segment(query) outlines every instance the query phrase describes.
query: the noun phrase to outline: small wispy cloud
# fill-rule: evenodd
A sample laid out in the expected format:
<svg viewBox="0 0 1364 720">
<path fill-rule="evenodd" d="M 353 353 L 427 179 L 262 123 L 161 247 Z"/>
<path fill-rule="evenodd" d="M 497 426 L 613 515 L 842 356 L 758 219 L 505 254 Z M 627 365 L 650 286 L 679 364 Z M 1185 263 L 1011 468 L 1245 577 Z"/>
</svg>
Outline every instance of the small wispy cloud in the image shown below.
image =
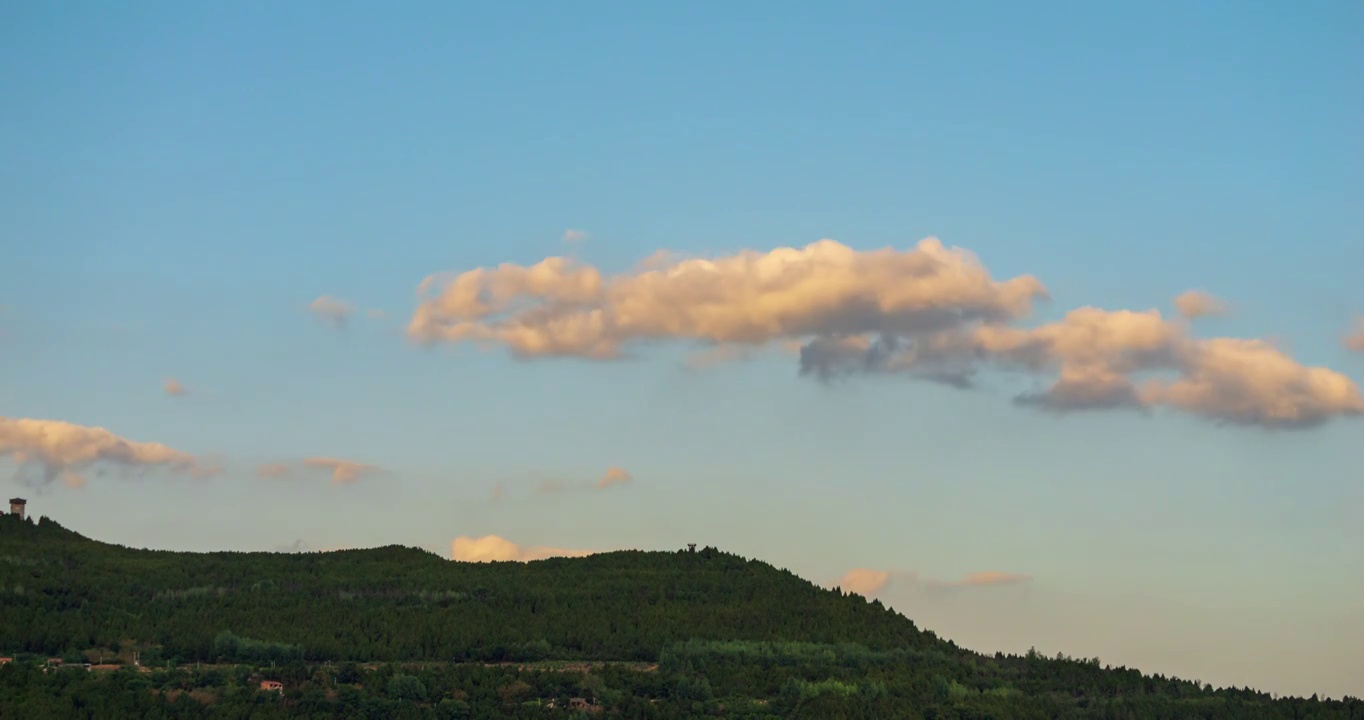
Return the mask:
<svg viewBox="0 0 1364 720">
<path fill-rule="evenodd" d="M 354 306 L 349 302 L 328 295 L 324 295 L 317 298 L 309 305 L 309 309 L 317 318 L 325 323 L 337 328 L 344 328 L 354 311 Z"/>
<path fill-rule="evenodd" d="M 579 244 L 586 240 L 589 236 L 588 232 L 578 229 L 566 229 L 561 237 L 561 242 L 568 244 Z"/>
<path fill-rule="evenodd" d="M 1229 310 L 1229 305 L 1224 301 L 1205 291 L 1196 289 L 1184 292 L 1175 298 L 1174 303 L 1177 310 L 1184 318 L 1192 320 L 1200 317 L 1225 315 Z"/>
<path fill-rule="evenodd" d="M 1345 335 L 1342 340 L 1343 345 L 1348 349 L 1360 353 L 1364 353 L 1364 316 L 1361 316 L 1355 320 L 1352 330 Z"/>
<path fill-rule="evenodd" d="M 261 464 L 256 473 L 263 478 L 277 478 L 318 471 L 322 471 L 330 475 L 333 484 L 351 484 L 366 476 L 380 472 L 380 468 L 374 465 L 333 458 L 319 457 L 311 457 L 298 462 L 281 462 Z"/>
<path fill-rule="evenodd" d="M 980 587 L 987 586 L 1012 585 L 1026 583 L 1031 581 L 1031 577 L 1027 575 L 997 571 L 985 571 L 966 575 L 959 579 L 950 581 L 932 580 L 925 581 L 928 585 L 941 588 Z"/>
<path fill-rule="evenodd" d="M 163 383 L 163 389 L 166 394 L 174 397 L 183 396 L 188 392 L 185 386 L 179 381 L 173 378 L 166 378 Z"/>
<path fill-rule="evenodd" d="M 620 485 L 627 484 L 633 481 L 633 477 L 628 471 L 623 468 L 614 466 L 607 469 L 603 476 L 596 482 L 596 489 L 605 489 L 615 485 Z"/>
<path fill-rule="evenodd" d="M 540 494 L 556 494 L 579 491 L 605 490 L 612 487 L 632 483 L 634 479 L 631 473 L 622 467 L 611 466 L 595 481 L 568 481 L 557 479 L 544 480 L 537 485 L 535 491 Z"/>
</svg>

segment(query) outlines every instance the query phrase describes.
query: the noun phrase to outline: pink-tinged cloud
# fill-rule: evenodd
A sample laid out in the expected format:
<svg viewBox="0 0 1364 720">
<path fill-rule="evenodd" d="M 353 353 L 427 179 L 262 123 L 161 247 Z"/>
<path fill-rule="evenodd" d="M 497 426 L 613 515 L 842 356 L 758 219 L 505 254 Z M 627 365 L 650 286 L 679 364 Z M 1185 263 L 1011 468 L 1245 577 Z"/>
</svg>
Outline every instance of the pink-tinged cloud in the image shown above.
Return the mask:
<svg viewBox="0 0 1364 720">
<path fill-rule="evenodd" d="M 594 482 L 584 481 L 569 481 L 553 479 L 543 481 L 536 486 L 535 492 L 542 494 L 556 494 L 580 491 L 603 490 L 619 485 L 625 485 L 634 481 L 633 476 L 624 468 L 612 466 L 608 468 L 602 476 Z"/>
<path fill-rule="evenodd" d="M 166 378 L 163 383 L 163 389 L 166 394 L 173 397 L 186 395 L 187 390 L 183 384 L 174 378 Z"/>
<path fill-rule="evenodd" d="M 453 540 L 451 546 L 451 559 L 456 561 L 477 562 L 514 561 L 523 562 L 544 559 L 552 557 L 580 557 L 594 554 L 590 551 L 539 546 L 531 547 L 523 547 L 496 535 L 488 535 L 480 537 L 459 536 Z"/>
<path fill-rule="evenodd" d="M 290 467 L 284 463 L 268 463 L 260 465 L 257 472 L 260 477 L 265 478 L 271 478 L 282 477 L 290 472 Z"/>
<path fill-rule="evenodd" d="M 886 586 L 891 574 L 887 571 L 862 568 L 855 568 L 846 573 L 836 584 L 845 591 L 871 597 Z"/>
<path fill-rule="evenodd" d="M 894 590 L 916 592 L 962 588 L 1024 584 L 1032 581 L 1030 576 L 1020 574 L 994 571 L 972 573 L 956 580 L 940 580 L 920 577 L 913 572 L 864 568 L 856 568 L 849 571 L 833 585 L 847 592 L 859 594 L 869 598 L 884 595 Z"/>
<path fill-rule="evenodd" d="M 304 474 L 311 472 L 322 471 L 331 477 L 333 484 L 351 484 L 366 476 L 382 472 L 377 466 L 339 459 L 322 457 L 311 457 L 298 462 L 283 462 L 262 464 L 258 467 L 257 474 L 263 478 L 276 478 Z"/>
<path fill-rule="evenodd" d="M 581 243 L 587 239 L 589 235 L 586 231 L 575 229 L 569 229 L 564 231 L 561 238 L 562 242 L 569 244 Z"/>
<path fill-rule="evenodd" d="M 1343 346 L 1355 352 L 1364 353 L 1364 317 L 1359 317 L 1355 322 L 1352 330 L 1345 335 L 1342 339 Z"/>
<path fill-rule="evenodd" d="M 1189 290 L 1176 297 L 1174 301 L 1175 306 L 1180 315 L 1190 320 L 1202 317 L 1224 315 L 1230 310 L 1226 302 L 1202 290 Z"/>
<path fill-rule="evenodd" d="M 1029 329 L 1001 323 L 988 323 L 906 339 L 865 337 L 812 341 L 802 352 L 802 364 L 829 375 L 876 371 L 916 373 L 968 387 L 980 366 L 1023 372 L 1043 380 L 1044 387 L 1016 398 L 1021 405 L 1059 412 L 1121 408 L 1173 408 L 1217 423 L 1278 429 L 1313 427 L 1335 418 L 1364 414 L 1364 400 L 1355 381 L 1328 368 L 1304 366 L 1266 341 L 1229 338 L 1200 339 L 1190 335 L 1186 326 L 1163 318 L 1157 309 L 1139 312 L 1085 307 L 1069 312 L 1063 319 Z"/>
<path fill-rule="evenodd" d="M 627 484 L 633 482 L 633 477 L 628 471 L 623 468 L 614 466 L 608 468 L 602 477 L 596 482 L 596 488 L 601 489 L 605 489 L 617 485 Z"/>
<path fill-rule="evenodd" d="M 1034 299 L 1046 296 L 1042 284 L 1028 275 L 997 283 L 972 254 L 928 238 L 910 250 L 858 251 L 831 240 L 764 253 L 748 251 L 716 259 L 657 259 L 651 267 L 605 278 L 596 268 L 565 258 L 549 258 L 529 268 L 510 264 L 467 271 L 446 281 L 438 294 L 420 303 L 409 324 L 408 335 L 421 343 L 498 343 L 522 358 L 561 356 L 603 359 L 621 358 L 629 345 L 660 339 L 685 339 L 721 344 L 761 344 L 812 335 L 840 335 L 871 332 L 915 332 L 952 327 L 973 319 L 1001 320 L 1026 315 Z M 428 289 L 436 283 L 429 278 L 422 285 Z"/>
<path fill-rule="evenodd" d="M 321 469 L 330 473 L 334 484 L 345 484 L 354 482 L 364 475 L 376 471 L 377 467 L 370 465 L 332 458 L 314 457 L 303 460 L 304 465 L 310 468 Z"/>
<path fill-rule="evenodd" d="M 354 306 L 348 302 L 328 295 L 324 295 L 315 299 L 309 306 L 309 310 L 320 320 L 337 328 L 344 327 L 354 311 Z"/>
<path fill-rule="evenodd" d="M 682 258 L 662 251 L 630 272 L 609 276 L 576 260 L 554 257 L 528 267 L 509 264 L 429 277 L 419 286 L 420 302 L 408 325 L 408 337 L 423 343 L 474 343 L 482 347 L 502 346 L 518 358 L 575 357 L 610 361 L 654 341 L 680 340 L 698 343 L 704 348 L 687 360 L 695 368 L 746 357 L 763 346 L 787 347 L 799 342 L 800 373 L 826 380 L 870 373 L 900 373 L 962 388 L 974 388 L 980 370 L 1009 371 L 1035 379 L 1038 388 L 1016 398 L 1021 406 L 1056 412 L 1126 408 L 1169 408 L 1219 423 L 1277 429 L 1314 427 L 1335 418 L 1364 414 L 1364 398 L 1354 380 L 1329 368 L 1305 366 L 1263 340 L 1194 337 L 1187 322 L 1165 318 L 1160 312 L 1080 307 L 1057 321 L 1027 328 L 1018 325 L 1047 293 L 1041 282 L 1028 274 L 997 282 L 972 253 L 927 238 L 908 250 L 857 251 L 831 240 L 763 253 L 748 251 L 717 258 Z M 1190 291 L 1175 301 L 1185 319 L 1224 312 L 1226 304 L 1203 291 Z M 1364 347 L 1353 335 L 1347 345 Z"/>
<path fill-rule="evenodd" d="M 157 469 L 188 476 L 201 477 L 216 474 L 220 469 L 205 464 L 194 456 L 155 442 L 137 442 L 120 437 L 101 427 L 89 427 L 56 420 L 0 417 L 0 457 L 7 457 L 19 465 L 21 479 L 31 479 L 44 484 L 60 479 L 69 487 L 84 487 L 88 471 L 106 468 L 125 473 Z"/>
<path fill-rule="evenodd" d="M 957 587 L 985 586 L 1006 585 L 1020 584 L 1030 582 L 1031 576 L 997 571 L 985 571 L 969 574 L 956 581 L 942 582 L 936 584 Z"/>
</svg>

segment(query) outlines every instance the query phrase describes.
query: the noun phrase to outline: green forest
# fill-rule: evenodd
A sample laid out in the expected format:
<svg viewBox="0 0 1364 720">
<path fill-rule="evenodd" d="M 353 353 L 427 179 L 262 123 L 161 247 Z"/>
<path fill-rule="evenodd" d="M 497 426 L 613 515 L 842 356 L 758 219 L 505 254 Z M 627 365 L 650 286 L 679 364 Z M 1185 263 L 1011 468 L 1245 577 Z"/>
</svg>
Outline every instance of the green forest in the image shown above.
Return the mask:
<svg viewBox="0 0 1364 720">
<path fill-rule="evenodd" d="M 1278 697 L 1246 688 L 1221 688 L 1080 658 L 981 654 L 958 647 L 872 599 L 819 587 L 787 571 L 711 548 L 673 553 L 630 551 L 520 563 L 460 563 L 401 546 L 319 553 L 189 553 L 132 549 L 90 540 L 45 517 L 35 522 L 10 515 L 0 517 L 0 633 L 0 718 L 540 718 L 569 717 L 692 718 L 1364 718 L 1364 700 Z"/>
</svg>

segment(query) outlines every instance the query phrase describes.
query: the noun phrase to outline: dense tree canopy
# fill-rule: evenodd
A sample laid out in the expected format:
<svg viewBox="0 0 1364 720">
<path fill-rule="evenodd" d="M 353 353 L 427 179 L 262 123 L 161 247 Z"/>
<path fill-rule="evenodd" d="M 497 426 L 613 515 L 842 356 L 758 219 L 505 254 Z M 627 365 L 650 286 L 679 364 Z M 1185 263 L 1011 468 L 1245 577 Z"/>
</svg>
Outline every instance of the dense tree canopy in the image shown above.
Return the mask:
<svg viewBox="0 0 1364 720">
<path fill-rule="evenodd" d="M 50 718 L 186 717 L 442 718 L 565 717 L 597 712 L 617 717 L 676 718 L 712 715 L 739 718 L 1364 718 L 1364 702 L 1272 697 L 1246 689 L 1219 689 L 1083 659 L 978 655 L 939 639 L 877 602 L 813 585 L 786 571 L 709 548 L 695 553 L 626 552 L 524 563 L 458 563 L 407 547 L 302 554 L 162 552 L 132 549 L 91 541 L 45 518 L 35 522 L 0 516 L 0 655 L 16 659 L 0 668 L 0 717 Z M 285 683 L 282 692 L 261 688 L 262 679 Z"/>
</svg>

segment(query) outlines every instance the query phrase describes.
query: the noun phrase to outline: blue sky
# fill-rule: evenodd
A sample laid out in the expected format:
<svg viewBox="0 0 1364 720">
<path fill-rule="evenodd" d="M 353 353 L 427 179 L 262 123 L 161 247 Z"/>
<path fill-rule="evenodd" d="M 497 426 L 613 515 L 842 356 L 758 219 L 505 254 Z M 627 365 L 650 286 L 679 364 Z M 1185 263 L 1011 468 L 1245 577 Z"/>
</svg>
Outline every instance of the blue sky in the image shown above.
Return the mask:
<svg viewBox="0 0 1364 720">
<path fill-rule="evenodd" d="M 1060 321 L 1073 309 L 1156 310 L 1174 327 L 1176 295 L 1200 288 L 1226 301 L 1228 312 L 1193 320 L 1190 338 L 1269 338 L 1298 364 L 1364 379 L 1364 357 L 1341 342 L 1364 307 L 1364 59 L 1358 47 L 1364 7 L 1326 0 L 1296 5 L 1242 2 L 857 4 L 536 4 L 518 9 L 441 3 L 25 4 L 0 7 L 0 414 L 105 429 L 125 440 L 159 443 L 223 471 L 207 477 L 156 464 L 142 477 L 102 454 L 83 464 L 8 442 L 0 460 L 32 508 L 92 536 L 131 545 L 196 549 L 358 546 L 399 542 L 449 554 L 452 538 L 496 535 L 524 548 L 674 548 L 693 541 L 763 558 L 825 583 L 857 567 L 890 573 L 875 592 L 928 627 L 975 649 L 1057 652 L 1283 693 L 1363 694 L 1364 636 L 1351 614 L 1364 604 L 1364 508 L 1359 419 L 1335 405 L 1310 427 L 1287 430 L 1224 422 L 1167 404 L 1058 413 L 1015 405 L 1010 395 L 1056 377 L 983 368 L 979 388 L 964 391 L 893 372 L 858 373 L 831 383 L 797 375 L 798 360 L 772 335 L 754 357 L 690 369 L 700 332 L 623 341 L 628 360 L 513 356 L 502 343 L 416 342 L 408 333 L 424 277 L 565 255 L 619 279 L 659 249 L 716 259 L 833 239 L 855 250 L 911 253 L 925 236 L 974 252 L 995 282 L 1032 274 L 1049 294 L 1009 325 L 1020 332 Z M 373 465 L 353 482 L 334 483 L 305 457 Z M 323 295 L 355 308 L 343 328 L 308 310 Z M 34 484 L 33 461 L 86 480 Z M 1014 582 L 945 584 L 984 571 L 1009 573 Z M 610 466 L 627 469 L 634 481 L 592 489 Z M 572 492 L 536 492 L 543 482 L 576 484 Z M 283 473 L 260 478 L 259 465 L 283 463 Z M 176 397 L 162 391 L 168 377 L 188 390 Z"/>
</svg>

